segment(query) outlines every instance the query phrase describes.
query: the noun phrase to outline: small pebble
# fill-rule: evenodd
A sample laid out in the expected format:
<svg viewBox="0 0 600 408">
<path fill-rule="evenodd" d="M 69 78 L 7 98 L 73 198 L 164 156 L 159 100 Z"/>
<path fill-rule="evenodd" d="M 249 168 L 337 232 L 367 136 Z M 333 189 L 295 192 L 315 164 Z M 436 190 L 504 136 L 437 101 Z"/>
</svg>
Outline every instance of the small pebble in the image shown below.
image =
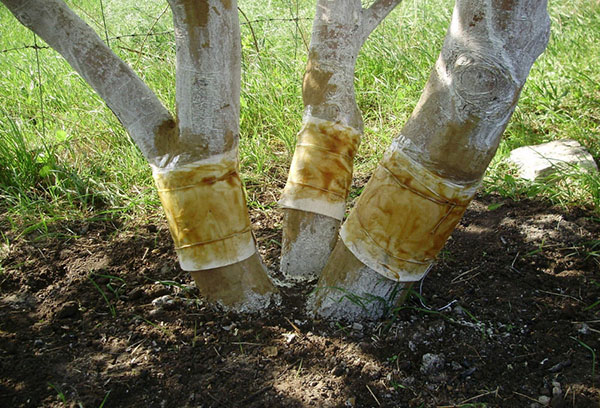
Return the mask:
<svg viewBox="0 0 600 408">
<path fill-rule="evenodd" d="M 541 396 L 539 396 L 538 401 L 542 406 L 548 406 L 551 400 L 551 398 L 547 396 L 543 395 Z"/>
<path fill-rule="evenodd" d="M 410 376 L 406 378 L 405 378 L 403 382 L 404 385 L 410 386 L 414 384 L 417 378 Z"/>
<path fill-rule="evenodd" d="M 356 331 L 362 331 L 364 327 L 363 326 L 363 325 L 359 323 L 355 323 L 352 325 L 352 329 Z"/>
<path fill-rule="evenodd" d="M 426 374 L 435 374 L 444 368 L 445 360 L 445 356 L 442 354 L 425 353 L 422 357 L 422 364 L 420 368 L 421 373 Z"/>
<path fill-rule="evenodd" d="M 474 374 L 477 369 L 476 367 L 471 367 L 460 374 L 460 375 L 462 378 L 466 378 Z"/>
<path fill-rule="evenodd" d="M 171 296 L 167 295 L 165 295 L 155 299 L 152 301 L 152 305 L 156 308 L 160 308 L 172 305 L 174 304 L 174 301 Z"/>
<path fill-rule="evenodd" d="M 552 373 L 555 373 L 563 369 L 563 368 L 571 366 L 572 363 L 571 360 L 566 360 L 561 362 L 549 368 L 548 371 Z"/>
<path fill-rule="evenodd" d="M 458 316 L 465 316 L 466 314 L 464 310 L 461 306 L 455 306 L 452 311 L 452 312 Z"/>
<path fill-rule="evenodd" d="M 577 325 L 577 328 L 578 332 L 584 335 L 586 335 L 590 333 L 590 328 L 588 324 L 584 323 L 581 323 Z"/>
</svg>

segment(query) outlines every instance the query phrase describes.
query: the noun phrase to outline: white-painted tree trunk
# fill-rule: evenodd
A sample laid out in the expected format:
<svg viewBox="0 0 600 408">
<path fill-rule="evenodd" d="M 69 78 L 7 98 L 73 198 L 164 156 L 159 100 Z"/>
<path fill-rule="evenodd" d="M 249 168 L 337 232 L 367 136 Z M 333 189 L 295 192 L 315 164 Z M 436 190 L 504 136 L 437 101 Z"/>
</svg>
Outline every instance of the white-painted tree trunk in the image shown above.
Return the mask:
<svg viewBox="0 0 600 408">
<path fill-rule="evenodd" d="M 452 19 L 442 50 L 419 102 L 400 135 L 394 140 L 342 228 L 334 251 L 325 268 L 312 304 L 317 314 L 328 318 L 354 320 L 378 318 L 384 310 L 383 304 L 393 305 L 402 291 L 397 289 L 410 285 L 424 276 L 463 214 L 496 150 L 503 132 L 513 112 L 532 64 L 545 48 L 549 35 L 549 21 L 544 0 L 457 0 Z M 379 302 L 358 301 L 378 298 Z"/>
<path fill-rule="evenodd" d="M 268 277 L 256 249 L 239 172 L 238 154 L 240 97 L 241 51 L 237 4 L 236 0 L 169 0 L 174 20 L 177 59 L 176 76 L 176 96 L 179 137 L 165 148 L 171 155 L 164 157 L 160 169 L 155 174 L 175 172 L 191 167 L 199 176 L 194 183 L 205 184 L 214 194 L 211 200 L 200 185 L 187 191 L 188 196 L 182 198 L 181 188 L 187 188 L 185 180 L 175 187 L 175 201 L 168 195 L 161 195 L 176 244 L 180 241 L 178 252 L 182 266 L 191 272 L 198 288 L 209 300 L 241 310 L 254 311 L 268 306 L 275 289 Z M 180 232 L 184 232 L 184 240 L 177 239 Z M 221 168 L 213 174 L 215 164 Z M 186 234 L 190 229 L 196 234 Z"/>
<path fill-rule="evenodd" d="M 94 88 L 120 120 L 151 165 L 182 268 L 191 272 L 201 292 L 211 301 L 241 310 L 252 311 L 267 307 L 275 290 L 257 253 L 246 206 L 246 202 L 239 174 L 238 152 L 240 77 L 240 39 L 236 0 L 169 0 L 174 20 L 177 51 L 176 93 L 177 115 L 176 121 L 154 94 L 133 71 L 108 48 L 95 32 L 61 0 L 0 0 L 18 19 L 60 53 L 79 74 Z"/>
<path fill-rule="evenodd" d="M 345 212 L 345 205 L 352 179 L 352 162 L 363 132 L 362 117 L 355 100 L 354 79 L 355 64 L 361 47 L 368 36 L 401 0 L 377 0 L 368 8 L 362 8 L 360 0 L 318 0 L 316 9 L 307 65 L 302 88 L 304 107 L 303 127 L 298 136 L 298 142 L 287 183 L 280 202 L 284 209 L 282 253 L 280 266 L 283 273 L 294 279 L 310 279 L 316 277 L 325 265 L 336 241 L 340 224 Z"/>
</svg>

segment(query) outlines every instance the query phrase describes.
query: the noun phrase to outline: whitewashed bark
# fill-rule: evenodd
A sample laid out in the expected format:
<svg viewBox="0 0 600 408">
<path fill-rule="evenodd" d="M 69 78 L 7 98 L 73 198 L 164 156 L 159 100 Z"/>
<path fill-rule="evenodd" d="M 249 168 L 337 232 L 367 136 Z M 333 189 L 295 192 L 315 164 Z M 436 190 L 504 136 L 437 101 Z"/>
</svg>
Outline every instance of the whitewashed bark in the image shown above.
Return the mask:
<svg viewBox="0 0 600 408">
<path fill-rule="evenodd" d="M 236 1 L 226 0 L 204 0 L 200 1 L 184 0 L 169 0 L 174 20 L 176 48 L 176 98 L 179 138 L 167 149 L 171 154 L 165 161 L 169 163 L 166 167 L 175 167 L 180 164 L 203 159 L 237 149 L 239 130 L 241 58 L 240 32 Z"/>
<path fill-rule="evenodd" d="M 161 161 L 161 171 L 184 168 L 195 163 L 209 163 L 222 158 L 225 165 L 227 157 L 234 157 L 236 162 L 232 169 L 236 174 L 224 176 L 239 181 L 239 167 L 238 154 L 240 99 L 241 49 L 237 4 L 236 0 L 169 0 L 174 20 L 177 59 L 176 74 L 176 96 L 178 127 L 178 138 L 169 141 L 169 145 L 163 149 L 169 153 Z M 224 230 L 222 239 L 236 238 L 233 242 L 241 253 L 234 264 L 225 258 L 220 264 L 191 272 L 199 290 L 211 301 L 243 311 L 256 311 L 269 306 L 276 290 L 269 279 L 256 249 L 256 245 L 242 225 L 219 225 L 227 221 L 227 216 L 214 219 L 216 229 Z M 189 207 L 190 219 L 203 212 L 208 216 L 233 203 L 205 203 L 198 200 Z M 243 191 L 231 191 L 227 196 L 241 197 L 241 203 L 230 211 L 238 214 L 231 219 L 246 218 L 245 225 L 250 226 Z M 212 256 L 219 259 L 221 248 L 218 243 L 212 251 Z M 241 190 L 241 185 L 236 181 L 231 188 Z M 254 247 L 253 254 L 247 258 L 248 248 Z M 243 229 L 233 235 L 226 231 L 235 231 Z M 210 177 L 208 183 L 214 183 Z"/>
<path fill-rule="evenodd" d="M 545 48 L 549 35 L 549 20 L 545 0 L 458 0 L 442 50 L 419 102 L 400 135 L 394 140 L 377 171 L 389 164 L 392 157 L 406 157 L 414 164 L 413 178 L 405 183 L 422 183 L 425 177 L 442 179 L 456 191 L 471 189 L 481 178 L 496 150 L 503 132 L 513 112 L 532 64 Z M 397 284 L 410 285 L 410 275 L 403 270 L 387 271 L 395 273 L 395 280 L 382 277 L 382 259 L 360 259 L 367 251 L 356 250 L 356 242 L 350 241 L 352 234 L 344 229 L 355 219 L 361 208 L 360 200 L 342 229 L 342 234 L 318 284 L 319 289 L 313 303 L 316 313 L 324 317 L 353 320 L 378 318 L 382 312 L 381 307 L 362 307 L 343 297 L 349 292 L 360 298 L 386 297 Z M 408 218 L 426 217 L 414 204 L 411 211 L 402 219 L 397 219 L 397 213 L 374 228 L 390 225 L 405 225 Z M 360 197 L 368 196 L 371 191 L 383 191 L 372 178 Z M 425 235 L 410 238 L 423 241 L 444 238 Z M 426 272 L 428 266 L 425 262 L 421 267 L 420 276 Z M 412 194 L 414 202 L 418 202 L 417 194 Z M 373 236 L 377 231 L 367 228 Z M 365 264 L 374 265 L 375 270 Z M 393 305 L 394 299 L 388 299 Z"/>
<path fill-rule="evenodd" d="M 174 239 L 183 245 L 177 249 L 183 269 L 190 270 L 197 285 L 210 301 L 244 311 L 255 311 L 268 307 L 276 291 L 269 278 L 257 252 L 250 228 L 244 194 L 241 185 L 237 152 L 239 127 L 240 65 L 240 38 L 236 2 L 228 0 L 171 0 L 176 33 L 177 61 L 176 98 L 178 115 L 177 122 L 153 93 L 128 66 L 109 49 L 94 31 L 60 0 L 0 0 L 24 24 L 60 53 L 70 64 L 96 91 L 120 120 L 151 165 Z M 211 200 L 198 196 L 213 184 L 218 186 L 224 197 L 235 197 L 233 202 L 220 202 L 219 193 L 211 192 Z M 217 209 L 232 216 L 212 215 L 209 225 L 204 225 L 202 214 L 218 213 Z M 221 219 L 244 220 L 243 225 L 220 225 Z M 236 243 L 242 242 L 240 254 L 236 254 Z"/>
<path fill-rule="evenodd" d="M 312 122 L 328 122 L 345 127 L 348 132 L 362 135 L 363 131 L 362 117 L 355 100 L 354 78 L 355 64 L 361 47 L 369 35 L 401 0 L 377 0 L 368 8 L 362 8 L 360 0 L 318 0 L 312 33 L 307 66 L 303 82 L 304 126 Z M 308 204 L 302 194 L 291 190 L 293 182 L 290 176 L 280 204 L 284 207 L 284 219 L 282 253 L 280 267 L 283 273 L 289 277 L 300 280 L 315 278 L 324 266 L 334 246 L 344 210 L 346 196 L 334 205 L 324 198 L 318 199 Z M 348 176 L 340 173 L 333 175 L 334 180 L 326 180 L 338 184 L 344 184 L 340 179 Z M 298 160 L 299 150 L 297 149 L 294 160 Z"/>
<path fill-rule="evenodd" d="M 150 163 L 158 164 L 158 157 L 162 154 L 154 142 L 168 136 L 175 123 L 171 115 L 154 94 L 129 66 L 111 51 L 91 27 L 82 20 L 61 0 L 0 0 L 10 10 L 21 23 L 33 31 L 64 57 L 67 61 L 101 97 L 121 122 Z"/>
</svg>

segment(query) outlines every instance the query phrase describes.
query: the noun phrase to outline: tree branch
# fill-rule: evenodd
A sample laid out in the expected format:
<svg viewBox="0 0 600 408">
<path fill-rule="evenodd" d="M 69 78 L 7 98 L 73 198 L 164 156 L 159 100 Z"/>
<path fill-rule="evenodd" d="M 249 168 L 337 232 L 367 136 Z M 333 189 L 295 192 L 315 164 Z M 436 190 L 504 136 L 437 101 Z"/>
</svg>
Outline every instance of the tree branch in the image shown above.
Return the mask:
<svg viewBox="0 0 600 408">
<path fill-rule="evenodd" d="M 120 59 L 102 40 L 95 31 L 80 18 L 61 0 L 0 0 L 15 16 L 21 23 L 33 31 L 64 57 L 68 62 L 102 98 L 127 130 L 146 158 L 150 161 L 156 159 L 159 153 L 155 143 L 156 137 L 174 122 L 172 116 L 155 95 L 127 64 Z"/>
<path fill-rule="evenodd" d="M 363 42 L 370 34 L 385 18 L 402 0 L 377 0 L 368 8 L 363 10 L 363 33 Z"/>
</svg>

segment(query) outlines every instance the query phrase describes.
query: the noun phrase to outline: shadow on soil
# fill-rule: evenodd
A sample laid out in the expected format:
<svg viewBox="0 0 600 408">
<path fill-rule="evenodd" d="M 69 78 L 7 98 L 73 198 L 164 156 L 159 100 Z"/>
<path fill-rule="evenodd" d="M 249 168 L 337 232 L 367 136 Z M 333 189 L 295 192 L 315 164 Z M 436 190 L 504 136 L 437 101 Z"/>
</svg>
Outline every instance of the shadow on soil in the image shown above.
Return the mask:
<svg viewBox="0 0 600 408">
<path fill-rule="evenodd" d="M 282 288 L 283 304 L 257 317 L 223 312 L 205 304 L 191 283 L 189 275 L 178 268 L 165 224 L 118 228 L 108 223 L 56 225 L 57 230 L 71 232 L 69 237 L 54 238 L 30 236 L 13 240 L 1 256 L 0 283 L 0 406 L 62 406 L 197 407 L 380 407 L 484 406 L 493 407 L 519 407 L 548 404 L 557 407 L 597 407 L 600 402 L 599 371 L 595 353 L 600 349 L 600 298 L 600 265 L 589 244 L 600 236 L 600 222 L 582 209 L 560 210 L 539 202 L 483 197 L 473 202 L 424 283 L 421 294 L 412 296 L 405 305 L 379 323 L 353 325 L 311 319 L 304 310 L 304 300 L 312 289 L 309 285 Z M 277 263 L 280 218 L 274 213 L 253 213 L 262 254 L 272 269 Z"/>
</svg>

